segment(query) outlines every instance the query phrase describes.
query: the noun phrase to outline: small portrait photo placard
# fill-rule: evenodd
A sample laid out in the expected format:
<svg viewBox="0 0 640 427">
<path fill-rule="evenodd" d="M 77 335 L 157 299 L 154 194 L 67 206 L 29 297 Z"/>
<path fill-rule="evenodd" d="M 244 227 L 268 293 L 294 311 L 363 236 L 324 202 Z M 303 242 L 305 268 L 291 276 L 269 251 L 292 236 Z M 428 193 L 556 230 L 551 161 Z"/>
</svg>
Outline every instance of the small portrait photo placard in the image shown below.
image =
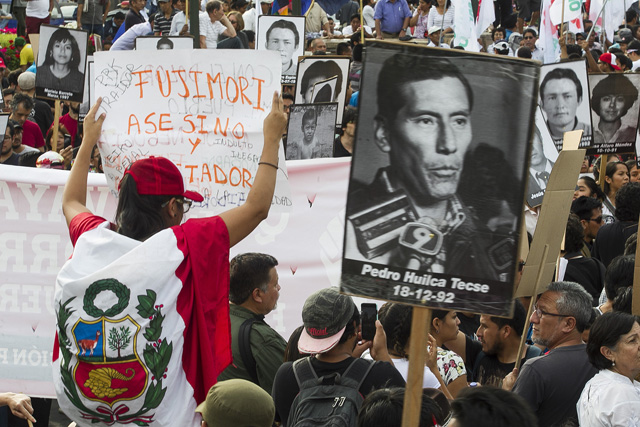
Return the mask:
<svg viewBox="0 0 640 427">
<path fill-rule="evenodd" d="M 292 105 L 291 107 L 288 131 L 286 157 L 287 160 L 293 160 L 319 158 L 328 158 L 333 156 L 333 145 L 335 133 L 335 124 L 338 106 L 338 103 L 324 103 L 320 104 L 310 104 Z"/>
<path fill-rule="evenodd" d="M 258 31 L 256 37 L 256 44 L 257 50 L 270 50 L 279 52 L 282 63 L 282 73 L 281 84 L 293 84 L 296 82 L 297 62 L 298 57 L 304 55 L 305 37 L 305 18 L 301 16 L 274 16 L 260 15 L 258 21 Z"/>
</svg>

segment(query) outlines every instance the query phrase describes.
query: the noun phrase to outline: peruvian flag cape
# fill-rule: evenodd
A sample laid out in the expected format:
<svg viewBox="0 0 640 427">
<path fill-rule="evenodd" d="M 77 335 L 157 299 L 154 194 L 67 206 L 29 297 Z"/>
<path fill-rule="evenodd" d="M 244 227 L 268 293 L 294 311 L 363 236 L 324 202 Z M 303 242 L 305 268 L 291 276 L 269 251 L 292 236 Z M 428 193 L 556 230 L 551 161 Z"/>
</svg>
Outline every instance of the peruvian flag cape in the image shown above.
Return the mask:
<svg viewBox="0 0 640 427">
<path fill-rule="evenodd" d="M 198 403 L 202 402 L 219 374 L 231 361 L 228 297 L 229 283 L 229 238 L 225 223 L 218 217 L 191 219 L 182 225 L 161 231 L 142 243 L 112 231 L 111 224 L 102 218 L 89 214 L 79 214 L 71 221 L 70 230 L 74 253 L 61 270 L 57 278 L 55 301 L 57 336 L 53 367 L 55 389 L 60 406 L 67 415 L 80 426 L 113 425 L 200 426 L 200 415 L 194 412 Z"/>
</svg>

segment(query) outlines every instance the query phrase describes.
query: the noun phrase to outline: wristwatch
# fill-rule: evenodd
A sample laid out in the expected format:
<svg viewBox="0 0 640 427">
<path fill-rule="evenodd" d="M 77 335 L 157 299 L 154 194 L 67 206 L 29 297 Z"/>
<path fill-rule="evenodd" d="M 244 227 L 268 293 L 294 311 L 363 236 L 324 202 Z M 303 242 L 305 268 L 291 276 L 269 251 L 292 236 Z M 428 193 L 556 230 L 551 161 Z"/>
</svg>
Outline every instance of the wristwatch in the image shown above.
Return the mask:
<svg viewBox="0 0 640 427">
<path fill-rule="evenodd" d="M 402 31 L 406 32 L 408 28 L 403 28 Z"/>
</svg>

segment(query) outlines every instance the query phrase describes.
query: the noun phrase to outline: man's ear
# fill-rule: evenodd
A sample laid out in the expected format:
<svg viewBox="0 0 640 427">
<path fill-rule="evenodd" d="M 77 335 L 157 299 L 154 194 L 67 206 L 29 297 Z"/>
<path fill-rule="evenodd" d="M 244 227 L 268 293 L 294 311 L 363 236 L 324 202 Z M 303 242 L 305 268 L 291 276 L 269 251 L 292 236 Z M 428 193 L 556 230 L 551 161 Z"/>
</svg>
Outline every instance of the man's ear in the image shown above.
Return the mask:
<svg viewBox="0 0 640 427">
<path fill-rule="evenodd" d="M 563 331 L 568 333 L 572 331 L 576 328 L 577 323 L 575 318 L 571 316 L 569 316 L 562 319 L 564 320 L 562 328 Z"/>
<path fill-rule="evenodd" d="M 385 118 L 378 114 L 374 119 L 374 139 L 376 144 L 381 151 L 387 153 L 390 151 L 389 136 L 389 131 L 387 122 Z"/>
<path fill-rule="evenodd" d="M 258 303 L 262 303 L 263 302 L 262 298 L 261 291 L 259 288 L 254 288 L 251 294 L 251 298 L 256 302 Z"/>
<path fill-rule="evenodd" d="M 586 229 L 588 225 L 588 221 L 583 219 L 581 219 L 580 221 L 581 225 L 582 223 L 583 231 L 586 230 Z"/>
</svg>

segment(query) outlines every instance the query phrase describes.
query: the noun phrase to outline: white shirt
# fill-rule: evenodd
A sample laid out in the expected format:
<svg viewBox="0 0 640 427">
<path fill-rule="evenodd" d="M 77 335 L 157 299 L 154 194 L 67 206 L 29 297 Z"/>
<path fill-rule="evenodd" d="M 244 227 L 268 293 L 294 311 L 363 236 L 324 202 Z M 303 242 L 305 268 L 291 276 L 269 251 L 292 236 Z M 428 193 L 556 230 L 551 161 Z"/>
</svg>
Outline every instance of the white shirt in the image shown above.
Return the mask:
<svg viewBox="0 0 640 427">
<path fill-rule="evenodd" d="M 244 23 L 244 30 L 249 31 L 254 31 L 255 33 L 257 16 L 256 12 L 256 8 L 255 7 L 251 9 L 246 11 L 242 16 Z"/>
<path fill-rule="evenodd" d="M 31 0 L 27 2 L 26 13 L 26 17 L 32 17 L 40 19 L 46 19 L 49 15 L 49 0 Z"/>
<path fill-rule="evenodd" d="M 363 9 L 363 17 L 365 25 L 369 26 L 370 27 L 375 27 L 375 21 L 374 17 L 375 11 L 373 7 L 369 5 L 365 5 Z"/>
<path fill-rule="evenodd" d="M 577 405 L 578 420 L 581 427 L 602 427 L 607 426 L 640 427 L 640 383 L 612 371 L 605 369 L 599 372 L 585 385 Z"/>
<path fill-rule="evenodd" d="M 142 36 L 152 34 L 151 24 L 149 22 L 145 22 L 133 26 L 114 42 L 110 50 L 133 50 L 135 42 L 135 40 L 138 36 Z"/>
<path fill-rule="evenodd" d="M 217 49 L 217 42 L 219 37 L 227 28 L 222 24 L 219 21 L 211 22 L 211 19 L 208 13 L 204 12 L 199 15 L 200 34 L 201 38 L 203 35 L 206 39 L 205 43 L 207 49 Z"/>
<path fill-rule="evenodd" d="M 353 30 L 351 25 L 350 24 L 348 25 L 342 29 L 342 35 L 349 36 L 353 34 Z M 373 35 L 373 33 L 372 28 L 366 25 L 365 25 L 363 26 L 362 26 L 367 34 Z"/>
<path fill-rule="evenodd" d="M 633 64 L 632 71 L 635 71 L 639 69 L 640 67 L 640 58 L 639 60 L 633 61 Z"/>
<path fill-rule="evenodd" d="M 424 370 L 423 381 L 423 388 L 433 388 L 438 389 L 441 387 L 439 382 L 433 373 L 425 366 Z M 409 361 L 406 359 L 397 359 L 393 358 L 393 364 L 398 371 L 407 382 L 408 376 Z"/>
<path fill-rule="evenodd" d="M 169 34 L 171 36 L 179 36 L 179 34 L 181 30 L 186 23 L 186 17 L 184 12 L 180 11 L 173 17 Z"/>
</svg>

